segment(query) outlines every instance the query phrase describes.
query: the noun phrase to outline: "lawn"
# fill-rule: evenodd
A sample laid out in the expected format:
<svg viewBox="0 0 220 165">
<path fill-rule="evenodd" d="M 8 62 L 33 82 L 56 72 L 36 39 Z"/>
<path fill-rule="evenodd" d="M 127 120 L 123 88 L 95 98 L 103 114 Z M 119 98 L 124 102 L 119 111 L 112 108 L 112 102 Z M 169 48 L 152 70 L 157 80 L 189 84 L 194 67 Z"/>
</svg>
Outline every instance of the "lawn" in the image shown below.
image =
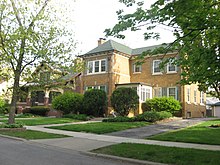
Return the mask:
<svg viewBox="0 0 220 165">
<path fill-rule="evenodd" d="M 16 123 L 23 123 L 21 124 L 29 126 L 40 125 L 56 124 L 68 123 L 80 121 L 78 120 L 76 120 L 68 118 L 57 118 L 41 117 L 36 117 L 38 118 L 33 118 L 21 119 L 17 118 L 19 119 L 16 119 Z M 8 122 L 7 120 L 3 120 L 1 121 L 6 123 Z"/>
<path fill-rule="evenodd" d="M 193 143 L 207 144 L 216 145 L 220 145 L 220 127 L 216 128 L 210 128 L 209 126 L 213 124 L 220 124 L 220 119 L 216 120 L 207 121 L 201 124 L 191 127 L 175 131 L 165 133 L 156 135 L 148 138 L 147 139 L 159 140 L 166 141 L 186 142 Z"/>
<path fill-rule="evenodd" d="M 192 164 L 197 165 L 195 164 L 202 165 L 219 165 L 220 163 L 220 151 L 212 151 L 193 149 L 170 147 L 161 146 L 153 145 L 139 144 L 121 143 L 123 144 L 118 144 L 102 148 L 92 151 L 92 152 L 104 154 L 130 158 L 155 162 L 156 162 L 179 165 L 188 165 Z"/>
<path fill-rule="evenodd" d="M 146 122 L 99 122 L 97 123 L 93 123 L 81 124 L 77 124 L 61 126 L 56 126 L 50 127 L 48 128 L 57 129 L 71 131 L 82 132 L 86 132 L 100 134 L 108 133 L 113 132 L 129 129 L 133 128 L 142 127 L 150 124 Z"/>
<path fill-rule="evenodd" d="M 68 137 L 69 136 L 56 134 L 42 132 L 38 131 L 28 130 L 24 130 L 26 131 L 0 131 L 0 134 L 10 136 L 22 138 L 29 140 L 40 139 L 45 139 L 60 138 Z"/>
</svg>

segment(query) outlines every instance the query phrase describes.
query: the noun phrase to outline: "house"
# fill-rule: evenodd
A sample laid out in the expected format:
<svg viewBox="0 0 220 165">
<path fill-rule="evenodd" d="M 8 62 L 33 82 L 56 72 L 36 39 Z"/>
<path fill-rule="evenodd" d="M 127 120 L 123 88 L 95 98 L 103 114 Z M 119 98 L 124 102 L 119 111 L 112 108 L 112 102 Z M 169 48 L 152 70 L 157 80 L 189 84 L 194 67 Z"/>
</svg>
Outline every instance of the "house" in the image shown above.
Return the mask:
<svg viewBox="0 0 220 165">
<path fill-rule="evenodd" d="M 161 69 L 159 66 L 164 59 L 171 58 L 178 58 L 178 52 L 168 52 L 166 55 L 162 54 L 157 54 L 145 57 L 145 62 L 141 65 L 136 65 L 136 57 L 142 54 L 143 52 L 161 47 L 163 45 L 158 45 L 133 49 L 129 47 L 112 40 L 107 41 L 102 38 L 98 40 L 98 46 L 85 54 L 80 56 L 86 64 L 86 70 L 81 74 L 80 93 L 83 93 L 87 90 L 93 88 L 105 90 L 108 97 L 108 114 L 112 110 L 110 102 L 110 96 L 115 89 L 121 87 L 129 87 L 134 88 L 139 96 L 139 102 L 142 103 L 147 99 L 155 97 L 160 97 L 164 96 L 173 97 L 182 103 L 182 115 L 184 118 L 195 117 L 204 117 L 206 114 L 206 110 L 205 103 L 206 97 L 205 93 L 199 91 L 196 84 L 182 86 L 177 83 L 181 78 L 181 68 L 171 64 L 171 62 L 167 64 L 165 68 Z M 138 110 L 134 114 L 142 114 L 141 103 Z"/>
<path fill-rule="evenodd" d="M 220 100 L 218 98 L 214 97 L 207 97 L 206 100 L 206 116 L 210 116 L 208 117 L 215 116 L 220 117 Z"/>
<path fill-rule="evenodd" d="M 212 112 L 213 112 L 212 116 L 214 116 L 220 118 L 220 102 L 218 102 L 212 105 Z"/>
<path fill-rule="evenodd" d="M 71 73 L 65 72 L 61 70 L 51 66 L 44 62 L 42 62 L 35 70 L 32 74 L 32 81 L 28 83 L 27 83 L 23 86 L 21 88 L 24 93 L 23 97 L 19 97 L 21 98 L 17 104 L 18 106 L 22 106 L 23 108 L 27 108 L 31 106 L 50 106 L 54 97 L 66 91 L 80 92 L 80 90 L 79 86 L 74 85 L 79 82 L 81 73 Z"/>
</svg>

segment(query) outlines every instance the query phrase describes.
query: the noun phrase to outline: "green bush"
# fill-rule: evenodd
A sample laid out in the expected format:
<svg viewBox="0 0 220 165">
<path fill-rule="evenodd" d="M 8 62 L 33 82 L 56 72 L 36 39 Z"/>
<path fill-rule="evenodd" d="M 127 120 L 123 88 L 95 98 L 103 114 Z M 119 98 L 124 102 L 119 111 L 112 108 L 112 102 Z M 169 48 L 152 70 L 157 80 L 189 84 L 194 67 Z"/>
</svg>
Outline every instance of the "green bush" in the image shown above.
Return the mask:
<svg viewBox="0 0 220 165">
<path fill-rule="evenodd" d="M 20 114 L 15 117 L 18 118 L 30 118 L 41 117 L 39 115 L 35 115 L 30 113 L 23 113 L 25 114 Z"/>
<path fill-rule="evenodd" d="M 82 111 L 83 95 L 78 93 L 68 92 L 65 93 L 54 98 L 52 102 L 52 106 L 54 109 L 62 111 L 65 114 L 67 114 L 71 113 L 75 114 Z"/>
<path fill-rule="evenodd" d="M 111 98 L 111 104 L 115 111 L 121 116 L 126 116 L 130 113 L 129 112 L 136 109 L 139 101 L 139 98 L 136 91 L 134 89 L 128 88 L 118 88 L 112 93 Z"/>
<path fill-rule="evenodd" d="M 7 114 L 9 112 L 9 108 L 4 99 L 0 97 L 0 114 Z"/>
<path fill-rule="evenodd" d="M 84 94 L 83 104 L 84 106 L 84 112 L 85 114 L 94 116 L 99 117 L 104 115 L 105 114 L 105 110 L 107 106 L 107 96 L 105 91 L 97 89 L 89 89 L 91 90 L 87 90 Z"/>
<path fill-rule="evenodd" d="M 161 111 L 165 111 L 169 112 L 173 114 L 180 110 L 181 109 L 181 105 L 179 101 L 178 101 L 172 97 L 164 97 L 160 98 L 154 97 L 156 98 L 146 100 L 146 105 L 145 103 L 142 107 L 143 112 L 150 111 L 155 111 L 159 112 Z"/>
<path fill-rule="evenodd" d="M 48 111 L 49 113 L 50 109 L 49 107 L 41 106 L 34 106 L 30 108 L 30 113 L 35 115 L 46 116 L 47 114 Z"/>
<path fill-rule="evenodd" d="M 90 117 L 85 114 L 69 114 L 61 116 L 64 118 L 69 118 L 79 120 L 86 121 L 90 119 Z"/>
<path fill-rule="evenodd" d="M 114 117 L 110 118 L 104 119 L 101 121 L 106 122 L 134 122 L 134 118 L 130 118 L 125 116 L 120 116 L 113 118 Z"/>
<path fill-rule="evenodd" d="M 164 111 L 158 112 L 159 114 L 159 120 L 161 120 L 169 118 L 173 116 L 170 112 Z"/>
</svg>

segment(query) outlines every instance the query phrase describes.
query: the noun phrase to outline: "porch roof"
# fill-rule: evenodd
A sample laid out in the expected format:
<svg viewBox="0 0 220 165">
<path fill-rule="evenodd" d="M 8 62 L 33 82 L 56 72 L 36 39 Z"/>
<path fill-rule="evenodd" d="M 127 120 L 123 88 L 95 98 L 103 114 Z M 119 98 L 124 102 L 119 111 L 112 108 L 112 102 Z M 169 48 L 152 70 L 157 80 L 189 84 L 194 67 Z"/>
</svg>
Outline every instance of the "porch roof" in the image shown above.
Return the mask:
<svg viewBox="0 0 220 165">
<path fill-rule="evenodd" d="M 137 85 L 151 86 L 153 85 L 151 85 L 146 83 L 140 82 L 135 82 L 131 83 L 127 83 L 115 84 L 116 88 L 118 86 L 123 86 L 134 85 L 139 86 Z"/>
</svg>

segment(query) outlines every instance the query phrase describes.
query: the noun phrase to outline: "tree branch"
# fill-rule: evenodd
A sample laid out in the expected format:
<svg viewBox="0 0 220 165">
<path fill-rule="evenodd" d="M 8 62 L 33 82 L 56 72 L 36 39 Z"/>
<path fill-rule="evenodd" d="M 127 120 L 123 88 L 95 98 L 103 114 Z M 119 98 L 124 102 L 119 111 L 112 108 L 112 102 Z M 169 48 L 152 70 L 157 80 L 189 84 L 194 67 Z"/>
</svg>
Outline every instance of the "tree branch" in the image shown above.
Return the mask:
<svg viewBox="0 0 220 165">
<path fill-rule="evenodd" d="M 14 0 L 10 0 L 15 14 L 17 20 L 20 27 L 23 27 L 20 16 L 19 17 L 19 13 L 15 5 Z"/>
</svg>

